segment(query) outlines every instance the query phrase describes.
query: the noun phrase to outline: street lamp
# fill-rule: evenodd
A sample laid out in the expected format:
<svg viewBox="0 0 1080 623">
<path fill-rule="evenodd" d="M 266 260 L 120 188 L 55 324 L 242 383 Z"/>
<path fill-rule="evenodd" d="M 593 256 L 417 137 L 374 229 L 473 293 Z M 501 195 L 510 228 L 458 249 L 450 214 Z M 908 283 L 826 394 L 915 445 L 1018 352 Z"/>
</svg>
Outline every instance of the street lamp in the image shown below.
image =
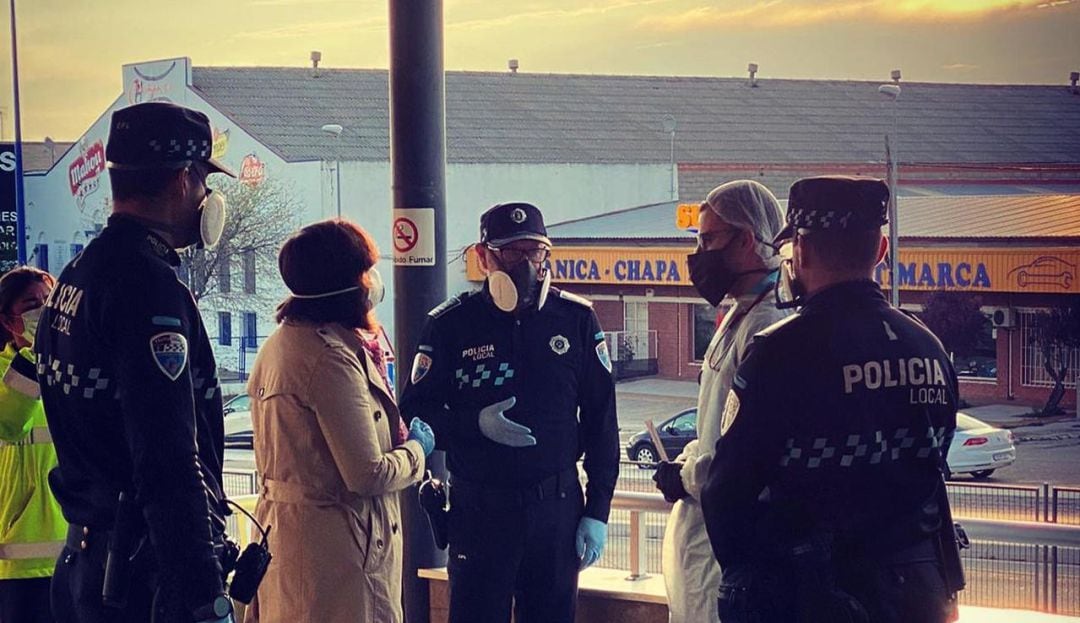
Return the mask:
<svg viewBox="0 0 1080 623">
<path fill-rule="evenodd" d="M 895 83 L 879 85 L 878 91 L 882 96 L 892 102 L 892 130 L 885 135 L 886 164 L 888 171 L 890 195 L 888 209 L 889 227 L 890 299 L 893 306 L 899 306 L 898 249 L 898 220 L 897 207 L 898 173 L 898 157 L 896 149 L 898 128 L 898 101 L 901 91 L 899 84 L 899 70 L 893 70 L 892 75 Z"/>
<path fill-rule="evenodd" d="M 341 219 L 342 214 L 341 209 L 340 152 L 334 161 L 335 165 L 335 180 L 334 185 L 335 191 L 337 218 Z M 320 128 L 323 132 L 332 136 L 335 138 L 335 144 L 340 148 L 339 138 L 343 131 L 343 126 L 339 124 L 325 124 Z"/>
<path fill-rule="evenodd" d="M 677 126 L 677 121 L 673 115 L 668 114 L 663 117 L 662 122 L 662 126 L 665 131 L 670 133 L 670 198 L 673 202 L 676 198 L 676 188 L 675 177 L 676 173 L 674 152 L 675 138 L 675 134 Z"/>
</svg>

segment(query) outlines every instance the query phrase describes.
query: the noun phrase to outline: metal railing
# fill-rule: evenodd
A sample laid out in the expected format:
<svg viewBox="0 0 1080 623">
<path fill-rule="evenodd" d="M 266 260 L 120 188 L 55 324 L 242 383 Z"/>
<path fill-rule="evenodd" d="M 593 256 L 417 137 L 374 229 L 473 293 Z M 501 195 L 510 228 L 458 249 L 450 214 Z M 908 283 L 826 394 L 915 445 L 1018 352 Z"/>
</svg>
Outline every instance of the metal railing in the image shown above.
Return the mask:
<svg viewBox="0 0 1080 623">
<path fill-rule="evenodd" d="M 972 542 L 972 547 L 963 553 L 967 587 L 960 595 L 961 604 L 1001 608 L 1017 608 L 1072 615 L 1080 615 L 1080 527 L 1047 523 L 959 517 Z M 665 519 L 672 506 L 658 494 L 617 491 L 612 502 L 609 544 L 598 566 L 628 570 L 627 581 L 635 581 L 661 572 L 659 551 Z M 254 527 L 246 517 L 238 514 L 230 531 L 242 548 L 255 536 Z M 233 500 L 253 513 L 258 495 L 245 495 Z"/>
<path fill-rule="evenodd" d="M 656 375 L 658 368 L 658 352 L 659 344 L 656 330 L 643 330 L 641 331 L 606 331 L 604 335 L 613 367 L 613 373 L 616 379 L 623 379 L 641 376 Z"/>
<path fill-rule="evenodd" d="M 949 483 L 949 496 L 954 502 L 954 512 L 972 540 L 972 547 L 962 553 L 968 588 L 961 594 L 961 604 L 977 606 L 1026 609 L 1080 616 L 1080 494 L 1080 488 L 1067 487 L 994 485 L 974 483 Z M 625 463 L 612 503 L 608 544 L 597 566 L 628 571 L 627 581 L 662 573 L 662 540 L 671 506 L 653 489 L 652 470 L 638 469 L 635 463 Z M 257 499 L 258 477 L 252 471 L 230 470 L 223 481 L 227 494 L 253 513 Z M 229 531 L 243 546 L 251 539 L 253 527 L 247 518 L 238 513 L 229 518 Z M 1022 498 L 1021 504 L 1009 500 L 1009 496 Z"/>
<path fill-rule="evenodd" d="M 1051 491 L 1050 506 L 1050 513 L 1047 520 L 1056 523 L 1072 525 L 1080 525 L 1080 488 L 1070 487 L 1053 487 Z"/>
</svg>

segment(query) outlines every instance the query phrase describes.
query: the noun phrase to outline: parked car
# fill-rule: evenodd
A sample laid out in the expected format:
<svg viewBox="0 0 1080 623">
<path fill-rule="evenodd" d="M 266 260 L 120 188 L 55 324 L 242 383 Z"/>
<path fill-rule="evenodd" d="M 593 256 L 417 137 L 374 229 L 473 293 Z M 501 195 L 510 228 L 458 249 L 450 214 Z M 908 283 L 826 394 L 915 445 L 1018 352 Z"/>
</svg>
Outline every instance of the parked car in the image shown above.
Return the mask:
<svg viewBox="0 0 1080 623">
<path fill-rule="evenodd" d="M 997 428 L 959 411 L 957 415 L 957 429 L 948 454 L 948 463 L 951 475 L 968 474 L 979 481 L 988 478 L 997 470 L 1009 466 L 1015 461 L 1016 451 L 1011 431 Z M 697 408 L 684 411 L 665 421 L 656 428 L 669 459 L 674 459 L 690 441 L 697 438 L 696 423 Z M 656 464 L 661 458 L 647 431 L 643 430 L 631 436 L 626 445 L 626 453 L 629 460 L 645 464 Z"/>
<path fill-rule="evenodd" d="M 235 449 L 253 450 L 253 430 L 250 407 L 250 397 L 246 394 L 241 394 L 227 401 L 223 406 L 224 419 L 225 445 L 226 450 Z"/>
<path fill-rule="evenodd" d="M 957 415 L 957 429 L 950 447 L 947 460 L 951 474 L 970 474 L 973 478 L 981 480 L 987 478 L 997 470 L 1012 464 L 1016 457 L 1016 450 L 1011 431 L 997 428 L 959 411 Z"/>
<path fill-rule="evenodd" d="M 657 425 L 657 432 L 668 458 L 672 460 L 681 453 L 684 447 L 691 441 L 697 439 L 696 423 L 697 409 L 693 408 L 681 412 Z M 631 436 L 626 445 L 626 453 L 629 460 L 647 464 L 655 464 L 660 460 L 660 456 L 646 429 Z"/>
</svg>

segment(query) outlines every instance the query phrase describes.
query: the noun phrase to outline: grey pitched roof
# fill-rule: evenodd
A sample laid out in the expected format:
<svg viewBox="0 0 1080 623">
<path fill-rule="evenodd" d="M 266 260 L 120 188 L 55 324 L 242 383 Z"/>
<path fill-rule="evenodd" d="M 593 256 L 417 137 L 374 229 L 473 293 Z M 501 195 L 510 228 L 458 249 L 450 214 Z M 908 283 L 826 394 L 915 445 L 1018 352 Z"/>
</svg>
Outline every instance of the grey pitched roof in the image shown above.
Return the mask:
<svg viewBox="0 0 1080 623">
<path fill-rule="evenodd" d="M 1038 191 L 1064 192 L 1061 186 L 1039 187 L 1035 186 L 993 187 L 1000 195 L 966 195 L 963 190 L 980 191 L 986 187 L 971 186 L 967 187 L 946 187 L 952 194 L 919 194 L 901 193 L 898 206 L 899 234 L 905 238 L 954 239 L 966 238 L 987 239 L 1062 239 L 1080 240 L 1080 186 L 1072 187 L 1071 194 L 1043 194 Z M 693 234 L 676 228 L 675 221 L 676 202 L 666 202 L 555 224 L 548 227 L 548 235 L 557 243 L 596 243 L 615 240 L 643 243 L 693 243 Z M 926 193 L 928 189 L 920 187 L 917 192 Z M 786 200 L 781 200 L 781 205 L 786 208 Z"/>
<path fill-rule="evenodd" d="M 746 79 L 465 72 L 446 72 L 446 88 L 448 160 L 453 162 L 502 163 L 666 163 L 670 157 L 670 134 L 662 129 L 665 114 L 676 117 L 675 158 L 677 162 L 807 162 L 856 163 L 881 161 L 883 135 L 892 125 L 892 107 L 877 93 L 877 82 L 822 80 L 760 80 L 758 88 L 749 88 Z M 344 159 L 388 160 L 388 72 L 384 70 L 324 69 L 317 79 L 308 68 L 195 67 L 193 84 L 213 105 L 288 160 Z M 1059 86 L 904 83 L 898 107 L 900 157 L 903 162 L 942 163 L 1080 163 L 1080 97 Z M 338 140 L 319 131 L 328 122 L 344 126 Z"/>
<path fill-rule="evenodd" d="M 49 170 L 56 161 L 61 158 L 64 154 L 74 143 L 68 142 L 54 142 L 50 143 L 31 141 L 22 142 L 23 166 L 25 172 L 37 172 Z"/>
</svg>

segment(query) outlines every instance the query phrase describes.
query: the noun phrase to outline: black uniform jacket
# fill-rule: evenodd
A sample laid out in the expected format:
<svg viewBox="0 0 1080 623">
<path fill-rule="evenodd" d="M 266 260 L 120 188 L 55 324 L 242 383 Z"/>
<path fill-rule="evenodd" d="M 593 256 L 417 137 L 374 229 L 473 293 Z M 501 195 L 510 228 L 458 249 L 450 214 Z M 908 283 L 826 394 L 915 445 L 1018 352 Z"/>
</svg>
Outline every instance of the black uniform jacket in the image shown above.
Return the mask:
<svg viewBox="0 0 1080 623">
<path fill-rule="evenodd" d="M 958 393 L 955 372 L 938 339 L 918 321 L 889 305 L 878 284 L 868 280 L 834 285 L 813 296 L 799 312 L 757 335 L 736 375 L 724 412 L 721 436 L 701 499 L 709 536 L 720 566 L 753 562 L 790 553 L 790 548 L 824 533 L 862 545 L 899 547 L 919 538 L 918 511 L 932 498 L 941 478 L 940 467 L 955 428 Z"/>
<path fill-rule="evenodd" d="M 58 465 L 50 475 L 50 484 L 69 523 L 112 529 L 120 490 L 133 491 L 161 570 L 180 586 L 184 602 L 194 609 L 222 593 L 221 569 L 212 544 L 223 534 L 222 454 L 224 437 L 221 395 L 212 350 L 194 299 L 174 273 L 180 259 L 165 241 L 128 217 L 113 215 L 104 231 L 64 268 L 43 312 L 37 335 L 38 374 L 49 425 L 58 455 Z"/>
<path fill-rule="evenodd" d="M 618 430 L 613 377 L 604 335 L 589 301 L 552 287 L 542 308 L 531 307 L 514 315 L 497 309 L 485 290 L 453 297 L 429 313 L 400 403 L 403 414 L 429 421 L 435 433 L 437 447 L 447 451 L 449 470 L 456 476 L 474 483 L 506 488 L 527 487 L 573 466 L 583 453 L 587 478 L 585 515 L 606 522 L 618 472 Z M 538 442 L 534 447 L 514 448 L 489 441 L 478 429 L 479 410 L 513 396 L 517 403 L 503 415 L 531 429 Z"/>
</svg>

